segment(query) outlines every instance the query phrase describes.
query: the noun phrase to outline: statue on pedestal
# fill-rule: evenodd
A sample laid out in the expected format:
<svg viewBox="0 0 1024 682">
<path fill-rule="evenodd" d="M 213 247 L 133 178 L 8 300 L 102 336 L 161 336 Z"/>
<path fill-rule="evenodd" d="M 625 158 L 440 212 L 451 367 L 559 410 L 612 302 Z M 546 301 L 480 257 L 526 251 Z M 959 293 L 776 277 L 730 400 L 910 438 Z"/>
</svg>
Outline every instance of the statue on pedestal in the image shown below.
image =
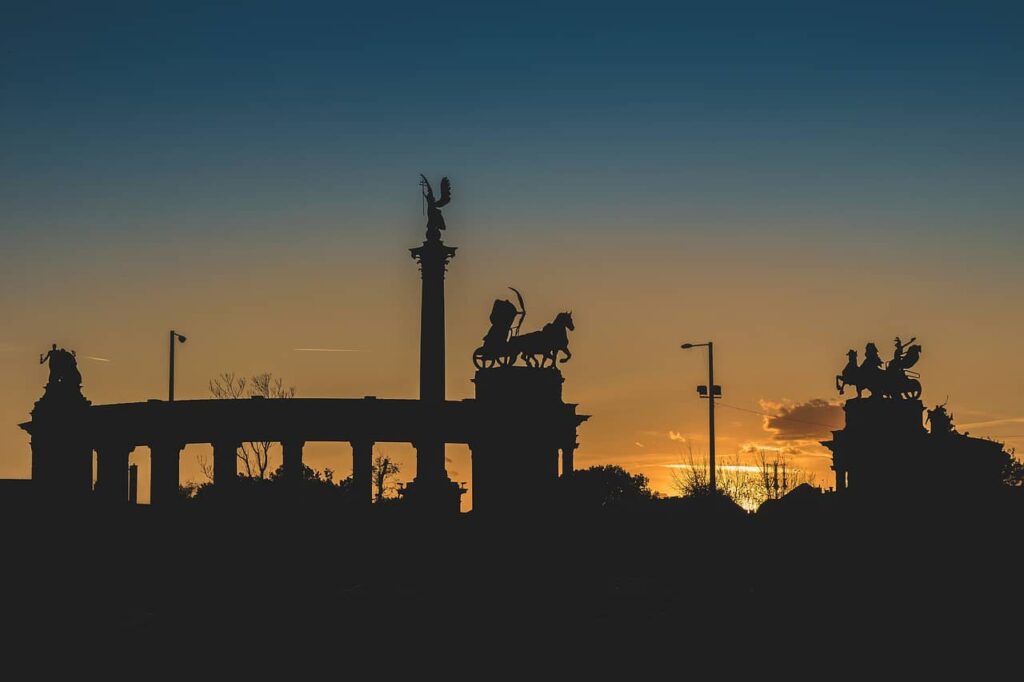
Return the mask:
<svg viewBox="0 0 1024 682">
<path fill-rule="evenodd" d="M 917 337 L 913 337 L 905 344 L 896 336 L 894 356 L 887 364 L 881 359 L 876 344 L 870 343 L 866 344 L 864 361 L 858 366 L 857 361 L 857 351 L 851 349 L 847 353 L 848 361 L 841 374 L 836 376 L 836 389 L 843 395 L 846 386 L 854 386 L 860 399 L 864 389 L 868 389 L 873 397 L 882 397 L 904 399 L 918 399 L 921 394 L 920 374 L 908 370 L 919 361 L 922 347 L 913 343 Z"/>
<path fill-rule="evenodd" d="M 568 331 L 575 330 L 571 312 L 562 312 L 540 330 L 524 334 L 519 333 L 526 314 L 524 299 L 518 290 L 509 287 L 517 296 L 519 307 L 507 300 L 495 299 L 490 316 L 491 327 L 483 340 L 485 344 L 474 351 L 472 360 L 477 369 L 512 366 L 521 359 L 527 367 L 554 367 L 560 362 L 565 364 L 572 356 L 568 346 Z M 564 353 L 566 357 L 559 359 L 560 353 Z"/>
<path fill-rule="evenodd" d="M 49 363 L 49 379 L 46 387 L 48 391 L 52 389 L 71 391 L 80 390 L 82 378 L 77 366 L 77 360 L 75 351 L 68 351 L 53 344 L 48 352 L 40 355 L 40 364 Z"/>
<path fill-rule="evenodd" d="M 422 173 L 420 185 L 426 206 L 427 218 L 427 240 L 440 240 L 440 231 L 447 229 L 440 209 L 449 203 L 451 198 L 451 184 L 448 177 L 443 177 L 440 184 L 440 198 L 435 198 L 431 185 Z"/>
</svg>

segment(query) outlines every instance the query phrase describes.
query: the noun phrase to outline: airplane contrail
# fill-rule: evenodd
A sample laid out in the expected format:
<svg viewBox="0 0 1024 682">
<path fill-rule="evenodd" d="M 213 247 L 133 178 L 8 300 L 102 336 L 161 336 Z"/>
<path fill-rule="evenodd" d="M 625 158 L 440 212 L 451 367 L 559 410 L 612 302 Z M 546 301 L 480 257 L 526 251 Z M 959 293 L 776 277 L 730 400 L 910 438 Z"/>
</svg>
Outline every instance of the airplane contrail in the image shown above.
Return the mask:
<svg viewBox="0 0 1024 682">
<path fill-rule="evenodd" d="M 354 349 L 325 348 L 324 348 L 295 348 L 294 351 L 303 352 L 363 352 L 362 350 Z"/>
<path fill-rule="evenodd" d="M 111 360 L 104 358 L 92 356 L 86 356 L 87 358 L 88 359 L 101 362 L 107 362 L 107 363 L 111 362 Z"/>
</svg>

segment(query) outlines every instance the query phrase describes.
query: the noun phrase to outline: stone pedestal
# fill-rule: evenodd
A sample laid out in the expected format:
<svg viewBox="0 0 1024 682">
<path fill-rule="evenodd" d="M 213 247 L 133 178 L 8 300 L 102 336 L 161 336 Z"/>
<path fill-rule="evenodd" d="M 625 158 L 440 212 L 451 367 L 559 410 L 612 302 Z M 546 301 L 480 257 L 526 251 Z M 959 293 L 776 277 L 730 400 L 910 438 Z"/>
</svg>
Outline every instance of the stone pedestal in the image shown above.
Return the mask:
<svg viewBox="0 0 1024 682">
<path fill-rule="evenodd" d="M 446 477 L 435 479 L 415 479 L 404 487 L 400 492 L 405 503 L 416 509 L 417 513 L 428 515 L 449 515 L 461 513 L 461 497 L 467 491 L 462 486 Z"/>
<path fill-rule="evenodd" d="M 82 394 L 78 386 L 52 384 L 47 386 L 43 396 L 34 406 L 31 423 L 21 425 L 31 436 L 33 486 L 39 495 L 50 501 L 70 502 L 88 500 L 93 488 L 93 446 L 88 427 L 88 415 L 90 403 Z"/>
<path fill-rule="evenodd" d="M 892 493 L 897 494 L 909 487 L 919 485 L 923 470 L 931 466 L 927 459 L 928 450 L 927 433 L 923 425 L 924 407 L 920 400 L 879 398 L 851 398 L 844 406 L 846 424 L 842 430 L 834 431 L 832 440 L 823 442 L 833 453 L 833 468 L 836 472 L 837 491 L 856 490 L 871 494 Z"/>
<path fill-rule="evenodd" d="M 542 509 L 551 501 L 559 473 L 559 450 L 569 452 L 562 469 L 572 472 L 572 450 L 575 446 L 577 426 L 588 417 L 576 415 L 575 406 L 562 402 L 562 373 L 554 368 L 498 367 L 479 370 L 475 376 L 477 419 L 473 440 L 470 445 L 472 452 L 473 510 L 481 515 L 516 515 Z"/>
</svg>

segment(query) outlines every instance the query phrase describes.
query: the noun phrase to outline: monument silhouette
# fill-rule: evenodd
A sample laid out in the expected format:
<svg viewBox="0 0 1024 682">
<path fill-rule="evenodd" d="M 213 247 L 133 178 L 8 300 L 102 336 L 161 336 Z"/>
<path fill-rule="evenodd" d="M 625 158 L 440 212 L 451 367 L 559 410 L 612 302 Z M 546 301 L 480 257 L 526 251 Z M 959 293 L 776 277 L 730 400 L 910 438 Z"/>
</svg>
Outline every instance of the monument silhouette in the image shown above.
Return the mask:
<svg viewBox="0 0 1024 682">
<path fill-rule="evenodd" d="M 155 508 L 170 508 L 180 502 L 180 454 L 186 444 L 205 443 L 213 445 L 212 487 L 220 499 L 231 500 L 239 485 L 237 451 L 243 442 L 280 442 L 283 455 L 281 480 L 296 483 L 304 479 L 303 448 L 308 441 L 348 441 L 352 448 L 352 478 L 348 493 L 357 504 L 370 505 L 372 454 L 376 442 L 409 442 L 416 448 L 416 477 L 400 491 L 403 505 L 425 515 L 458 514 L 465 487 L 450 479 L 445 466 L 446 443 L 468 444 L 472 454 L 474 509 L 490 515 L 513 515 L 523 508 L 524 495 L 539 509 L 549 499 L 558 476 L 572 473 L 578 426 L 589 417 L 576 415 L 576 406 L 562 402 L 563 378 L 556 365 L 569 359 L 567 330 L 574 329 L 571 313 L 561 313 L 540 331 L 521 335 L 513 320 L 526 314 L 507 301 L 495 301 L 485 345 L 473 353 L 475 399 L 448 401 L 445 383 L 445 273 L 457 250 L 441 241 L 446 226 L 441 209 L 452 201 L 452 184 L 443 177 L 438 198 L 424 175 L 420 176 L 427 217 L 425 240 L 409 251 L 421 271 L 420 380 L 418 400 L 377 398 L 156 400 L 112 405 L 92 405 L 83 395 L 74 353 L 54 347 L 39 362 L 49 362 L 50 378 L 29 422 L 19 425 L 31 435 L 33 485 L 43 496 L 66 501 L 95 498 L 113 505 L 126 504 L 135 486 L 129 472 L 129 455 L 136 447 L 147 446 L 151 453 L 150 500 Z M 92 480 L 92 452 L 98 461 L 95 489 Z"/>
<path fill-rule="evenodd" d="M 926 430 L 920 375 L 909 370 L 921 357 L 922 347 L 895 337 L 893 359 L 884 363 L 874 342 L 866 345 L 864 362 L 858 367 L 856 350 L 847 351 L 848 362 L 842 373 L 836 377 L 836 386 L 841 395 L 849 384 L 856 387 L 857 395 L 844 403 L 845 426 L 822 444 L 832 452 L 832 468 L 835 473 L 835 490 L 839 493 L 853 492 L 867 499 L 909 501 L 946 495 L 955 488 L 961 495 L 978 495 L 993 491 L 1001 485 L 1000 469 L 1009 455 L 1003 451 L 1003 444 L 958 433 L 943 404 L 927 412 L 931 430 Z M 871 393 L 867 398 L 861 395 L 866 388 Z"/>
</svg>

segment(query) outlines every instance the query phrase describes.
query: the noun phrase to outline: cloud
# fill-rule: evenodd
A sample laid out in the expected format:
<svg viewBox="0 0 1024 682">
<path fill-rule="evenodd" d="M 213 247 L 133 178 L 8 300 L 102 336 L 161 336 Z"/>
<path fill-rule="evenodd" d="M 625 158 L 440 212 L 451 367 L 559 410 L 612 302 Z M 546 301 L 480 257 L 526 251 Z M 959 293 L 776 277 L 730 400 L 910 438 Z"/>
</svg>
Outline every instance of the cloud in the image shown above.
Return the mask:
<svg viewBox="0 0 1024 682">
<path fill-rule="evenodd" d="M 1009 418 L 1005 418 L 967 423 L 956 425 L 960 428 L 973 428 L 990 427 L 1012 425 L 1024 423 L 1024 417 L 1013 417 Z"/>
<path fill-rule="evenodd" d="M 634 445 L 641 448 L 642 448 L 646 447 L 641 443 L 635 440 Z"/>
<path fill-rule="evenodd" d="M 673 431 L 669 430 L 668 436 L 670 440 L 685 443 L 687 439 L 678 432 Z"/>
<path fill-rule="evenodd" d="M 802 403 L 776 403 L 760 400 L 763 411 L 776 413 L 764 416 L 763 425 L 764 430 L 772 434 L 773 440 L 790 442 L 815 441 L 830 438 L 832 430 L 840 429 L 845 423 L 842 406 L 824 399 L 815 398 Z"/>
</svg>

